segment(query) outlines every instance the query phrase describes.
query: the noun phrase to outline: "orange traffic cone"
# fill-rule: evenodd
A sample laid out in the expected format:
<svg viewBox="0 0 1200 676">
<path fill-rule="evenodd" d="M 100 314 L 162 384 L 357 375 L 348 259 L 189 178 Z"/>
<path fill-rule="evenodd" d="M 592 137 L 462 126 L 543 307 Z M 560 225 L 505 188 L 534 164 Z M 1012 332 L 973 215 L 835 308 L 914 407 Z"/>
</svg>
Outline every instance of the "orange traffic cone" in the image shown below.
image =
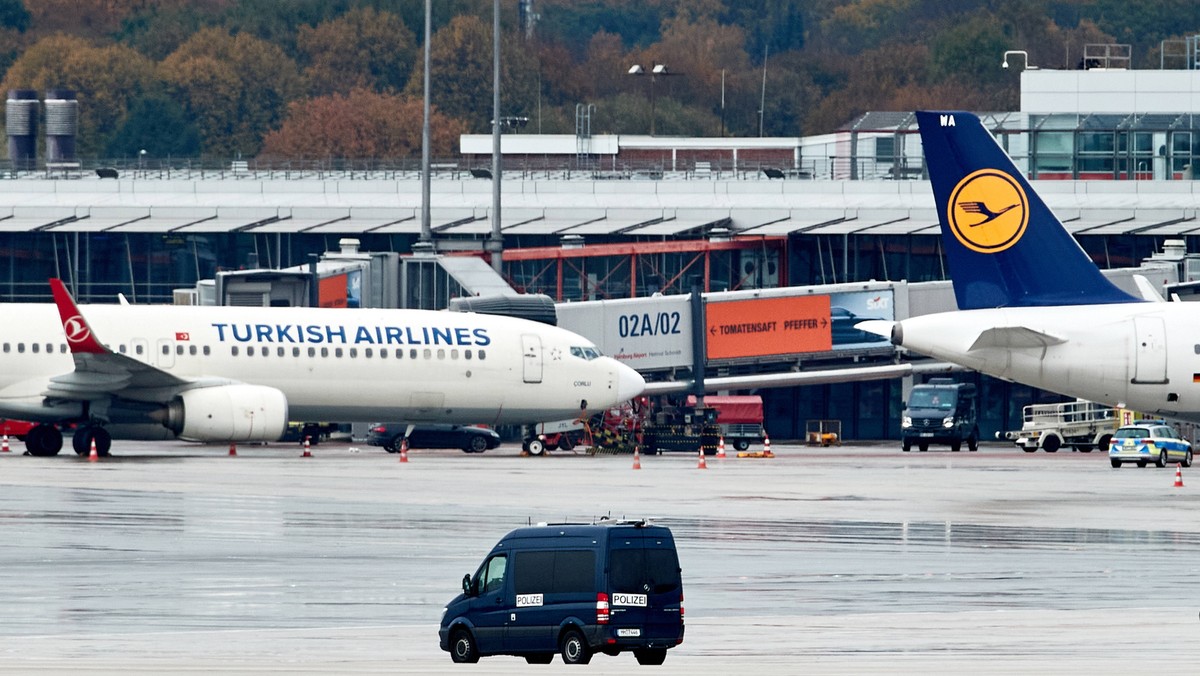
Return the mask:
<svg viewBox="0 0 1200 676">
<path fill-rule="evenodd" d="M 310 448 L 310 442 L 309 437 L 306 436 L 304 440 L 303 451 L 302 457 L 308 458 L 312 456 Z"/>
<path fill-rule="evenodd" d="M 1177 469 L 1174 483 L 1174 487 L 1179 488 L 1184 487 L 1181 470 L 1183 465 L 1177 463 Z"/>
<path fill-rule="evenodd" d="M 640 455 L 640 444 L 634 444 L 634 455 L 632 469 L 635 470 L 641 470 Z"/>
<path fill-rule="evenodd" d="M 6 453 L 11 452 L 9 444 L 9 438 L 6 433 L 3 437 L 2 445 L 0 445 L 0 452 Z"/>
<path fill-rule="evenodd" d="M 231 442 L 229 448 L 228 455 L 232 457 L 237 455 L 236 446 L 236 442 Z"/>
<path fill-rule="evenodd" d="M 725 444 L 723 435 L 719 437 L 717 449 L 716 458 L 721 459 L 726 459 Z"/>
<path fill-rule="evenodd" d="M 401 440 L 399 463 L 408 463 L 408 456 L 407 451 L 408 447 L 408 443 L 407 439 Z"/>
<path fill-rule="evenodd" d="M 90 443 L 90 449 L 88 459 L 89 462 L 98 462 L 98 453 L 96 443 L 94 437 Z"/>
<path fill-rule="evenodd" d="M 764 457 L 774 457 L 774 456 L 771 450 L 771 443 L 768 435 L 764 434 L 764 451 L 763 453 Z"/>
<path fill-rule="evenodd" d="M 699 450 L 698 461 L 697 469 L 707 469 L 706 459 L 703 446 L 701 446 Z"/>
</svg>

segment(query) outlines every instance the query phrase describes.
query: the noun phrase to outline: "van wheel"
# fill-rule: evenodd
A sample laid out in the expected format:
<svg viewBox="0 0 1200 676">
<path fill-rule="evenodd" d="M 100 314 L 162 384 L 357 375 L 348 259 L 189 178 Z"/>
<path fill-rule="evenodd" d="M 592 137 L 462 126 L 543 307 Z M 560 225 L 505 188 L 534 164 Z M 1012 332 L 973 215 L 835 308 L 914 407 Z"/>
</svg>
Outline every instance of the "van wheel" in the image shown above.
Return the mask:
<svg viewBox="0 0 1200 676">
<path fill-rule="evenodd" d="M 544 454 L 546 449 L 546 444 L 541 438 L 536 438 L 528 441 L 528 449 L 531 455 L 540 456 Z"/>
<path fill-rule="evenodd" d="M 588 664 L 591 658 L 591 651 L 582 633 L 577 629 L 570 629 L 564 633 L 561 640 L 560 647 L 560 653 L 565 664 Z"/>
<path fill-rule="evenodd" d="M 528 664 L 549 664 L 553 661 L 554 653 L 537 653 L 524 656 Z"/>
<path fill-rule="evenodd" d="M 902 441 L 902 452 L 910 452 L 911 444 L 909 440 L 906 439 Z"/>
<path fill-rule="evenodd" d="M 664 647 L 660 649 L 635 649 L 633 652 L 638 663 L 642 665 L 661 665 L 665 660 L 667 651 Z"/>
<path fill-rule="evenodd" d="M 451 636 L 450 644 L 452 661 L 456 663 L 476 663 L 480 660 L 476 644 L 470 632 L 461 628 L 454 631 Z"/>
</svg>

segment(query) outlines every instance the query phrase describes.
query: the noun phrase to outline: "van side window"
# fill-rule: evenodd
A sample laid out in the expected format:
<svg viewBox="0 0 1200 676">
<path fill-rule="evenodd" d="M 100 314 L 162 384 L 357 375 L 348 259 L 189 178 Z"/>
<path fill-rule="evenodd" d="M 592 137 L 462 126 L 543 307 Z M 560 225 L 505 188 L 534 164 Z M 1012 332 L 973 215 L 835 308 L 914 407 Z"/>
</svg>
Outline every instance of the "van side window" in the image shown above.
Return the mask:
<svg viewBox="0 0 1200 676">
<path fill-rule="evenodd" d="M 562 550 L 541 552 L 519 552 L 514 555 L 514 589 L 516 594 L 540 593 L 561 594 L 585 594 L 595 591 L 596 554 L 591 550 Z"/>
<path fill-rule="evenodd" d="M 493 557 L 487 561 L 481 569 L 479 577 L 479 593 L 482 594 L 501 591 L 504 585 L 504 581 L 507 565 L 507 558 L 505 554 L 501 554 Z"/>
</svg>

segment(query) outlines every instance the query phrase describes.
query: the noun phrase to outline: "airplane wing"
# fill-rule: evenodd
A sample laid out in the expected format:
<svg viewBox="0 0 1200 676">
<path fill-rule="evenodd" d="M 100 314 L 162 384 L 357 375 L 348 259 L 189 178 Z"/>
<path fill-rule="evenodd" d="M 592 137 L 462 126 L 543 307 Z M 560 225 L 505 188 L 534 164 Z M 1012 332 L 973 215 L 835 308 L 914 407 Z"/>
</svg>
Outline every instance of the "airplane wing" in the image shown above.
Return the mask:
<svg viewBox="0 0 1200 676">
<path fill-rule="evenodd" d="M 191 381 L 182 379 L 138 360 L 112 351 L 98 341 L 61 279 L 50 279 L 52 292 L 75 364 L 75 371 L 52 377 L 47 390 L 43 395 L 49 398 L 75 401 L 90 400 L 103 395 L 117 395 L 137 399 L 146 399 L 146 395 L 136 396 L 136 391 L 166 390 L 174 392 L 196 385 Z"/>
<path fill-rule="evenodd" d="M 1058 344 L 1065 343 L 1067 339 L 1051 334 L 1020 326 L 1011 326 L 1007 327 L 997 327 L 985 330 L 980 333 L 968 350 L 968 352 L 981 349 L 994 348 L 1010 349 L 1015 348 L 1044 348 Z"/>
</svg>

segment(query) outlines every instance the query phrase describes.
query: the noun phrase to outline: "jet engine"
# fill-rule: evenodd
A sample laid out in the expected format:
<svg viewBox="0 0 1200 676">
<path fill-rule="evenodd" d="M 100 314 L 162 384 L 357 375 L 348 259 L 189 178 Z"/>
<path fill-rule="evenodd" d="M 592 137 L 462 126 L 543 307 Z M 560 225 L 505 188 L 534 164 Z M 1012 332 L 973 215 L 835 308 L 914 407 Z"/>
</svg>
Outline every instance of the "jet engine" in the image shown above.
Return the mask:
<svg viewBox="0 0 1200 676">
<path fill-rule="evenodd" d="M 184 391 L 168 405 L 164 425 L 180 438 L 196 441 L 274 441 L 282 436 L 288 421 L 288 403 L 285 395 L 277 389 L 258 385 L 238 384 L 193 389 Z"/>
</svg>

